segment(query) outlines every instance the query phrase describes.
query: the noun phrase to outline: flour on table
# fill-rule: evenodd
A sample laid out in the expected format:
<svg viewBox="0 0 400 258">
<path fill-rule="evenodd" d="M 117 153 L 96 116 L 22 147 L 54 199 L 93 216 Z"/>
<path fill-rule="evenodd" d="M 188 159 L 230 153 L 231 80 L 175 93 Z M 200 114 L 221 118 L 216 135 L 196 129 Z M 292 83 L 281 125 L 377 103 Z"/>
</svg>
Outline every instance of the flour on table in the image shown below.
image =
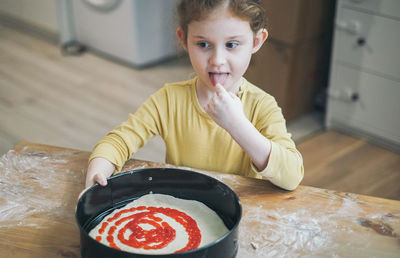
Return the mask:
<svg viewBox="0 0 400 258">
<path fill-rule="evenodd" d="M 197 201 L 180 199 L 172 196 L 160 194 L 148 194 L 128 204 L 122 208 L 115 210 L 104 218 L 97 226 L 90 231 L 89 235 L 101 243 L 105 245 L 133 253 L 144 254 L 167 254 L 195 249 L 213 242 L 223 236 L 229 231 L 224 224 L 220 217 L 212 210 L 202 203 Z"/>
</svg>

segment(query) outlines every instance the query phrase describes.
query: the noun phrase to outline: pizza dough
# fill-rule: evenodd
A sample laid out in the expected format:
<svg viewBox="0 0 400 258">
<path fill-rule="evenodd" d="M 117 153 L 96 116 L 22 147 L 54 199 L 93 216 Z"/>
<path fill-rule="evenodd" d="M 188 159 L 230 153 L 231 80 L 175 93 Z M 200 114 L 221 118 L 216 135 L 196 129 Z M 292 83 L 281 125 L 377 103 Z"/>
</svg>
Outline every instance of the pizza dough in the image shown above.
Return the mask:
<svg viewBox="0 0 400 258">
<path fill-rule="evenodd" d="M 104 218 L 97 226 L 90 231 L 89 235 L 101 243 L 108 246 L 132 253 L 143 254 L 168 254 L 190 250 L 198 248 L 213 242 L 229 232 L 220 217 L 212 210 L 202 203 L 197 201 L 180 199 L 172 196 L 160 194 L 148 194 L 128 204 L 122 208 L 115 210 Z"/>
</svg>

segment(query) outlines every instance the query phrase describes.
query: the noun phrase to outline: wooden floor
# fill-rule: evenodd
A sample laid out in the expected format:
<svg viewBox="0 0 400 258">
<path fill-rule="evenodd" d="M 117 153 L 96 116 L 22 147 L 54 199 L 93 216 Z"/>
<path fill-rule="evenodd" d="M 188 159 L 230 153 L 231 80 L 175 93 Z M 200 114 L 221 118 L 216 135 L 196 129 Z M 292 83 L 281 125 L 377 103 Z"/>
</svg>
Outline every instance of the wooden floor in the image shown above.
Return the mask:
<svg viewBox="0 0 400 258">
<path fill-rule="evenodd" d="M 361 139 L 355 138 L 337 132 L 329 131 L 325 131 L 296 145 L 303 156 L 305 171 L 305 177 L 302 184 L 306 185 L 335 190 L 400 200 L 400 155 L 367 142 Z"/>
<path fill-rule="evenodd" d="M 63 56 L 57 46 L 42 39 L 0 25 L 0 155 L 5 153 L 21 140 L 25 140 L 86 150 L 91 150 L 92 146 L 112 128 L 127 118 L 127 114 L 134 111 L 148 96 L 167 82 L 189 79 L 194 74 L 186 57 L 142 70 L 132 69 L 89 53 L 79 56 Z M 352 137 L 335 132 L 321 132 L 310 138 L 304 137 L 296 138 L 299 149 L 303 155 L 305 167 L 305 178 L 301 184 L 337 190 L 400 200 L 400 155 Z M 165 149 L 161 140 L 156 137 L 134 157 L 156 161 L 162 161 Z M 291 125 L 292 133 L 296 136 L 296 126 Z"/>
</svg>

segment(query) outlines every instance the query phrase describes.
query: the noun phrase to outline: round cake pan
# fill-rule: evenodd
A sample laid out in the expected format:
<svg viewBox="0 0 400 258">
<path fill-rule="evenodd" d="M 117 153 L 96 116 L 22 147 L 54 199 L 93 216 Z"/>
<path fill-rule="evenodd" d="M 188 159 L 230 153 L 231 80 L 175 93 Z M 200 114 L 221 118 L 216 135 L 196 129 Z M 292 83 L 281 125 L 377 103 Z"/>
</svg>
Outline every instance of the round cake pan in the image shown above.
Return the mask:
<svg viewBox="0 0 400 258">
<path fill-rule="evenodd" d="M 107 186 L 103 187 L 97 184 L 88 189 L 81 197 L 78 202 L 76 212 L 76 219 L 80 232 L 81 254 L 84 258 L 128 257 L 133 258 L 156 257 L 198 257 L 227 258 L 236 257 L 238 250 L 238 230 L 242 212 L 240 201 L 236 194 L 225 184 L 209 176 L 200 173 L 182 169 L 162 168 L 151 168 L 149 169 L 140 169 L 118 174 L 109 178 Z M 178 198 L 202 202 L 217 213 L 230 231 L 215 241 L 203 247 L 185 252 L 161 255 L 135 254 L 118 250 L 99 243 L 89 236 L 89 232 L 107 215 L 113 211 L 140 197 L 149 193 L 170 195 Z"/>
</svg>

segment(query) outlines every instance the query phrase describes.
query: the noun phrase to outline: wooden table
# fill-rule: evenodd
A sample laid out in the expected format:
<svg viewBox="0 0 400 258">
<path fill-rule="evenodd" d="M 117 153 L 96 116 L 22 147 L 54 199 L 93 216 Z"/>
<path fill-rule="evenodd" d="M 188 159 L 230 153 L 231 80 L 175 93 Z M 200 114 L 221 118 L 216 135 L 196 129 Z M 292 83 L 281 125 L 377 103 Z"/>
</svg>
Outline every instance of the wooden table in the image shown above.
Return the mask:
<svg viewBox="0 0 400 258">
<path fill-rule="evenodd" d="M 210 172 L 203 172 L 222 181 L 231 187 L 239 195 L 243 208 L 243 215 L 240 225 L 240 245 L 238 257 L 327 257 L 400 257 L 400 202 L 391 200 L 302 186 L 291 192 L 279 189 L 266 181 Z M 0 158 L 0 257 L 80 257 L 79 234 L 74 215 L 78 195 L 83 187 L 89 152 L 49 146 L 26 142 L 22 142 Z M 148 167 L 165 167 L 165 164 L 134 160 L 130 160 L 123 170 Z"/>
</svg>

